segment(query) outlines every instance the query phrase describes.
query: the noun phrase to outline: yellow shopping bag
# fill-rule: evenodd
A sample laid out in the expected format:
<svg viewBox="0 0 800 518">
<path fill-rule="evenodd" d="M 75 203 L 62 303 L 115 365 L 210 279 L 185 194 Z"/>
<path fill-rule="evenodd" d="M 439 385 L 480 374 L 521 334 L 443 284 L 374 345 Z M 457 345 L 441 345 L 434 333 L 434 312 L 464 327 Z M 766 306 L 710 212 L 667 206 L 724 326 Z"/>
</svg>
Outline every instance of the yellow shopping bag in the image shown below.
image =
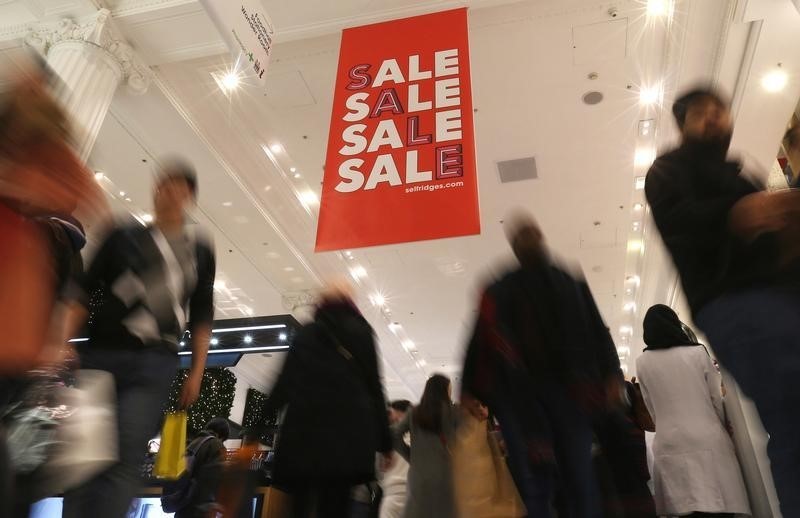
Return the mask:
<svg viewBox="0 0 800 518">
<path fill-rule="evenodd" d="M 156 459 L 153 472 L 156 477 L 171 480 L 179 478 L 186 468 L 186 461 L 185 456 L 187 433 L 187 412 L 176 412 L 166 414 L 162 430 L 160 447 Z"/>
</svg>

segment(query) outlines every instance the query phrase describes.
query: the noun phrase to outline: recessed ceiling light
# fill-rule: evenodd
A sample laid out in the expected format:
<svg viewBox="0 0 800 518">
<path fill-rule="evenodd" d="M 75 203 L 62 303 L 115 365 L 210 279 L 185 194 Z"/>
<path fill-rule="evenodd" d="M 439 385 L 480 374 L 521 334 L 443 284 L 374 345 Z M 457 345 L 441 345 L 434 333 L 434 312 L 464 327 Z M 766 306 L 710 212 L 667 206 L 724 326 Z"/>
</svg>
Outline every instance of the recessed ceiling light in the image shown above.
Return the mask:
<svg viewBox="0 0 800 518">
<path fill-rule="evenodd" d="M 297 170 L 297 168 L 295 167 L 290 167 L 290 171 L 291 173 L 295 173 Z"/>
<path fill-rule="evenodd" d="M 267 185 L 264 187 L 264 191 L 267 192 L 269 192 L 272 188 L 272 186 L 271 185 Z"/>
<path fill-rule="evenodd" d="M 222 203 L 222 205 L 225 207 L 230 207 L 234 204 L 230 201 L 227 201 Z"/>
<path fill-rule="evenodd" d="M 639 276 L 637 275 L 630 275 L 625 278 L 625 281 L 634 284 L 638 286 L 639 285 L 641 281 Z"/>
<path fill-rule="evenodd" d="M 635 203 L 633 207 L 635 209 L 633 210 L 639 211 L 643 209 L 644 207 L 645 206 L 641 203 Z"/>
<path fill-rule="evenodd" d="M 636 310 L 636 306 L 635 302 L 628 302 L 623 306 L 623 310 L 627 312 L 633 312 Z"/>
<path fill-rule="evenodd" d="M 226 285 L 225 281 L 219 280 L 215 280 L 213 285 L 214 289 L 218 290 L 222 290 L 226 289 Z"/>
<path fill-rule="evenodd" d="M 641 137 L 648 137 L 652 135 L 654 131 L 654 119 L 646 119 L 644 120 L 640 120 L 638 124 L 638 135 Z"/>
<path fill-rule="evenodd" d="M 286 341 L 287 339 L 287 335 L 285 333 L 281 333 L 278 338 L 279 338 L 280 341 Z"/>
<path fill-rule="evenodd" d="M 251 335 L 245 335 L 244 338 L 244 342 L 247 344 L 249 344 L 253 342 L 253 339 Z"/>
<path fill-rule="evenodd" d="M 621 326 L 619 329 L 621 335 L 630 335 L 634 332 L 631 326 Z"/>
<path fill-rule="evenodd" d="M 319 199 L 317 195 L 314 191 L 308 190 L 300 193 L 300 198 L 303 203 L 308 206 L 312 206 L 319 203 Z"/>
<path fill-rule="evenodd" d="M 780 69 L 776 69 L 764 75 L 761 81 L 762 86 L 767 92 L 774 93 L 782 91 L 786 86 L 788 82 L 788 74 L 784 71 Z"/>
<path fill-rule="evenodd" d="M 374 306 L 382 307 L 386 304 L 386 300 L 385 296 L 380 293 L 376 293 L 371 296 L 371 300 Z"/>
<path fill-rule="evenodd" d="M 301 174 L 299 173 L 295 173 L 294 176 L 295 179 L 299 179 L 301 178 Z"/>
<path fill-rule="evenodd" d="M 100 181 L 104 179 L 105 177 L 104 173 L 97 171 L 94 176 L 95 180 Z"/>
<path fill-rule="evenodd" d="M 179 347 L 180 346 L 182 347 L 186 345 L 185 341 L 180 341 L 179 343 Z"/>
<path fill-rule="evenodd" d="M 124 197 L 126 196 L 126 192 L 124 191 L 120 191 L 119 194 L 119 196 Z"/>
<path fill-rule="evenodd" d="M 661 102 L 662 96 L 662 89 L 660 84 L 649 86 L 643 86 L 640 88 L 639 95 L 640 103 L 646 106 L 657 104 Z M 649 129 L 650 124 L 648 124 L 645 129 Z"/>
<path fill-rule="evenodd" d="M 294 268 L 290 266 L 288 266 L 284 268 L 285 273 L 286 272 L 293 272 L 294 270 Z"/>
<path fill-rule="evenodd" d="M 351 269 L 351 274 L 354 279 L 359 280 L 364 278 L 368 276 L 367 271 L 363 266 L 357 266 Z"/>
<path fill-rule="evenodd" d="M 143 214 L 141 217 L 142 220 L 147 223 L 150 223 L 154 221 L 154 219 L 153 215 L 149 214 Z"/>
<path fill-rule="evenodd" d="M 654 161 L 656 157 L 656 150 L 651 147 L 646 147 L 642 148 L 637 148 L 635 152 L 634 163 L 635 167 L 649 167 Z"/>
<path fill-rule="evenodd" d="M 644 189 L 646 180 L 646 176 L 639 176 L 635 178 L 635 188 L 636 190 L 640 190 Z"/>
<path fill-rule="evenodd" d="M 630 347 L 628 346 L 619 346 L 618 348 L 617 346 L 618 355 L 625 357 L 629 356 L 630 354 Z"/>
<path fill-rule="evenodd" d="M 219 344 L 219 340 L 216 338 L 211 338 L 210 343 L 213 346 L 215 346 Z"/>
<path fill-rule="evenodd" d="M 283 146 L 279 143 L 274 143 L 270 145 L 270 150 L 274 153 L 279 153 L 283 151 Z"/>
<path fill-rule="evenodd" d="M 240 85 L 241 79 L 238 73 L 234 71 L 228 71 L 222 78 L 220 84 L 221 88 L 226 92 L 230 92 L 237 89 Z"/>
<path fill-rule="evenodd" d="M 400 324 L 396 322 L 393 322 L 388 325 L 389 330 L 395 333 L 399 332 L 402 328 Z"/>
<path fill-rule="evenodd" d="M 642 252 L 643 254 L 644 249 L 644 245 L 642 241 L 637 239 L 638 240 L 632 240 L 628 242 L 628 244 L 627 248 L 629 252 Z"/>
<path fill-rule="evenodd" d="M 127 202 L 132 202 L 132 199 L 130 197 L 126 197 L 125 200 Z"/>
<path fill-rule="evenodd" d="M 670 8 L 671 0 L 647 0 L 647 14 L 650 16 L 663 16 L 669 14 Z"/>
</svg>

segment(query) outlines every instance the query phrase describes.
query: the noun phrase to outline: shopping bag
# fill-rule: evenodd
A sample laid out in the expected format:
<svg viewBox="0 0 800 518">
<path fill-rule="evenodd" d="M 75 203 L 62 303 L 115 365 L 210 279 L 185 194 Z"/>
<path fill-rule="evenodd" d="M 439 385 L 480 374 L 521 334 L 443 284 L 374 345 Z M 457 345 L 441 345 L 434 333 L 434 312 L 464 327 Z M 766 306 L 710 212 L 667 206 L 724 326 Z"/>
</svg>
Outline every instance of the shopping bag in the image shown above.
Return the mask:
<svg viewBox="0 0 800 518">
<path fill-rule="evenodd" d="M 36 475 L 36 485 L 39 491 L 35 496 L 41 498 L 76 488 L 113 465 L 118 459 L 118 440 L 115 381 L 113 375 L 106 371 L 85 369 L 77 371 L 75 385 L 58 389 L 56 400 L 59 404 L 54 415 L 61 414 L 55 431 L 54 442 L 46 462 Z"/>
<path fill-rule="evenodd" d="M 187 433 L 187 415 L 184 411 L 166 414 L 161 436 L 161 441 L 153 472 L 156 477 L 169 480 L 177 480 L 186 468 L 186 460 L 185 456 Z"/>
</svg>

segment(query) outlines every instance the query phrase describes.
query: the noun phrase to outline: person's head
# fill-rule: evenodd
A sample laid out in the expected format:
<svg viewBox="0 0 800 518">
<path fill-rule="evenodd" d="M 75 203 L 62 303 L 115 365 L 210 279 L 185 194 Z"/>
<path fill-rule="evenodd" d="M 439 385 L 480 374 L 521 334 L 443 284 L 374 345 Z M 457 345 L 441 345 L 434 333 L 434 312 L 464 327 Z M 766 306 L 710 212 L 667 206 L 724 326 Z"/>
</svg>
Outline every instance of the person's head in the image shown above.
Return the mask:
<svg viewBox="0 0 800 518">
<path fill-rule="evenodd" d="M 154 195 L 154 208 L 157 220 L 180 221 L 184 219 L 186 210 L 196 202 L 197 194 L 197 177 L 194 169 L 189 163 L 176 159 L 171 159 L 164 162 L 157 177 Z"/>
<path fill-rule="evenodd" d="M 696 88 L 680 96 L 673 104 L 672 111 L 684 142 L 697 142 L 707 144 L 728 146 L 732 135 L 732 120 L 728 102 L 720 93 L 710 88 Z"/>
<path fill-rule="evenodd" d="M 210 420 L 205 426 L 205 430 L 211 433 L 223 442 L 227 441 L 230 435 L 230 428 L 228 422 L 225 418 L 217 417 Z"/>
<path fill-rule="evenodd" d="M 435 374 L 430 377 L 426 383 L 423 395 L 418 406 L 414 409 L 414 420 L 419 427 L 424 430 L 435 433 L 440 433 L 442 429 L 443 414 L 446 407 L 452 405 L 451 392 L 451 383 L 449 378 L 441 374 Z"/>
<path fill-rule="evenodd" d="M 672 308 L 662 304 L 657 304 L 648 309 L 643 322 L 643 339 L 648 348 L 655 349 L 672 347 L 677 345 L 692 344 L 697 343 L 693 333 L 689 333 L 686 327 Z"/>
<path fill-rule="evenodd" d="M 546 243 L 542 232 L 537 222 L 530 214 L 522 212 L 516 212 L 505 220 L 505 230 L 506 236 L 516 257 L 523 266 L 534 265 L 542 262 L 547 254 Z"/>
<path fill-rule="evenodd" d="M 389 403 L 388 410 L 390 424 L 395 424 L 400 422 L 405 417 L 411 406 L 411 402 L 407 400 L 396 400 Z"/>
<path fill-rule="evenodd" d="M 324 305 L 328 303 L 349 302 L 353 300 L 353 284 L 345 277 L 336 277 L 328 282 L 319 293 L 319 304 Z"/>
</svg>

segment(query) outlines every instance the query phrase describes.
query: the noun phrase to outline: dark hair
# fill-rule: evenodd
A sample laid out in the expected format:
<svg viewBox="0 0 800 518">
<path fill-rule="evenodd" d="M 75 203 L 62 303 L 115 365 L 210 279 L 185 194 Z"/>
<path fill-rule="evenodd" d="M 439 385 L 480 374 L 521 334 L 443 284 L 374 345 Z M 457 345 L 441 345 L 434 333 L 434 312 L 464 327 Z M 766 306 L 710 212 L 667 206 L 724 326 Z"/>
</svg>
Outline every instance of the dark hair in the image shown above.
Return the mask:
<svg viewBox="0 0 800 518">
<path fill-rule="evenodd" d="M 411 406 L 411 402 L 407 400 L 397 400 L 390 402 L 388 406 L 392 409 L 400 412 L 407 413 Z"/>
<path fill-rule="evenodd" d="M 211 432 L 218 437 L 222 442 L 227 441 L 230 435 L 230 428 L 227 419 L 220 417 L 215 417 L 208 422 L 205 427 L 205 430 Z"/>
<path fill-rule="evenodd" d="M 186 161 L 176 158 L 163 159 L 160 173 L 157 179 L 157 186 L 161 186 L 166 181 L 174 179 L 181 179 L 186 182 L 194 198 L 197 198 L 198 185 L 196 172 L 193 166 Z"/>
<path fill-rule="evenodd" d="M 698 87 L 686 92 L 676 99 L 672 107 L 672 111 L 679 129 L 682 129 L 685 123 L 686 116 L 689 109 L 693 104 L 699 101 L 709 99 L 714 101 L 720 105 L 727 108 L 729 104 L 727 100 L 722 94 L 710 87 Z"/>
<path fill-rule="evenodd" d="M 422 398 L 418 406 L 414 409 L 414 413 L 413 417 L 415 422 L 421 429 L 438 434 L 442 433 L 442 424 L 444 409 L 452 403 L 449 392 L 451 382 L 449 378 L 440 374 L 435 374 L 427 380 Z"/>
</svg>

